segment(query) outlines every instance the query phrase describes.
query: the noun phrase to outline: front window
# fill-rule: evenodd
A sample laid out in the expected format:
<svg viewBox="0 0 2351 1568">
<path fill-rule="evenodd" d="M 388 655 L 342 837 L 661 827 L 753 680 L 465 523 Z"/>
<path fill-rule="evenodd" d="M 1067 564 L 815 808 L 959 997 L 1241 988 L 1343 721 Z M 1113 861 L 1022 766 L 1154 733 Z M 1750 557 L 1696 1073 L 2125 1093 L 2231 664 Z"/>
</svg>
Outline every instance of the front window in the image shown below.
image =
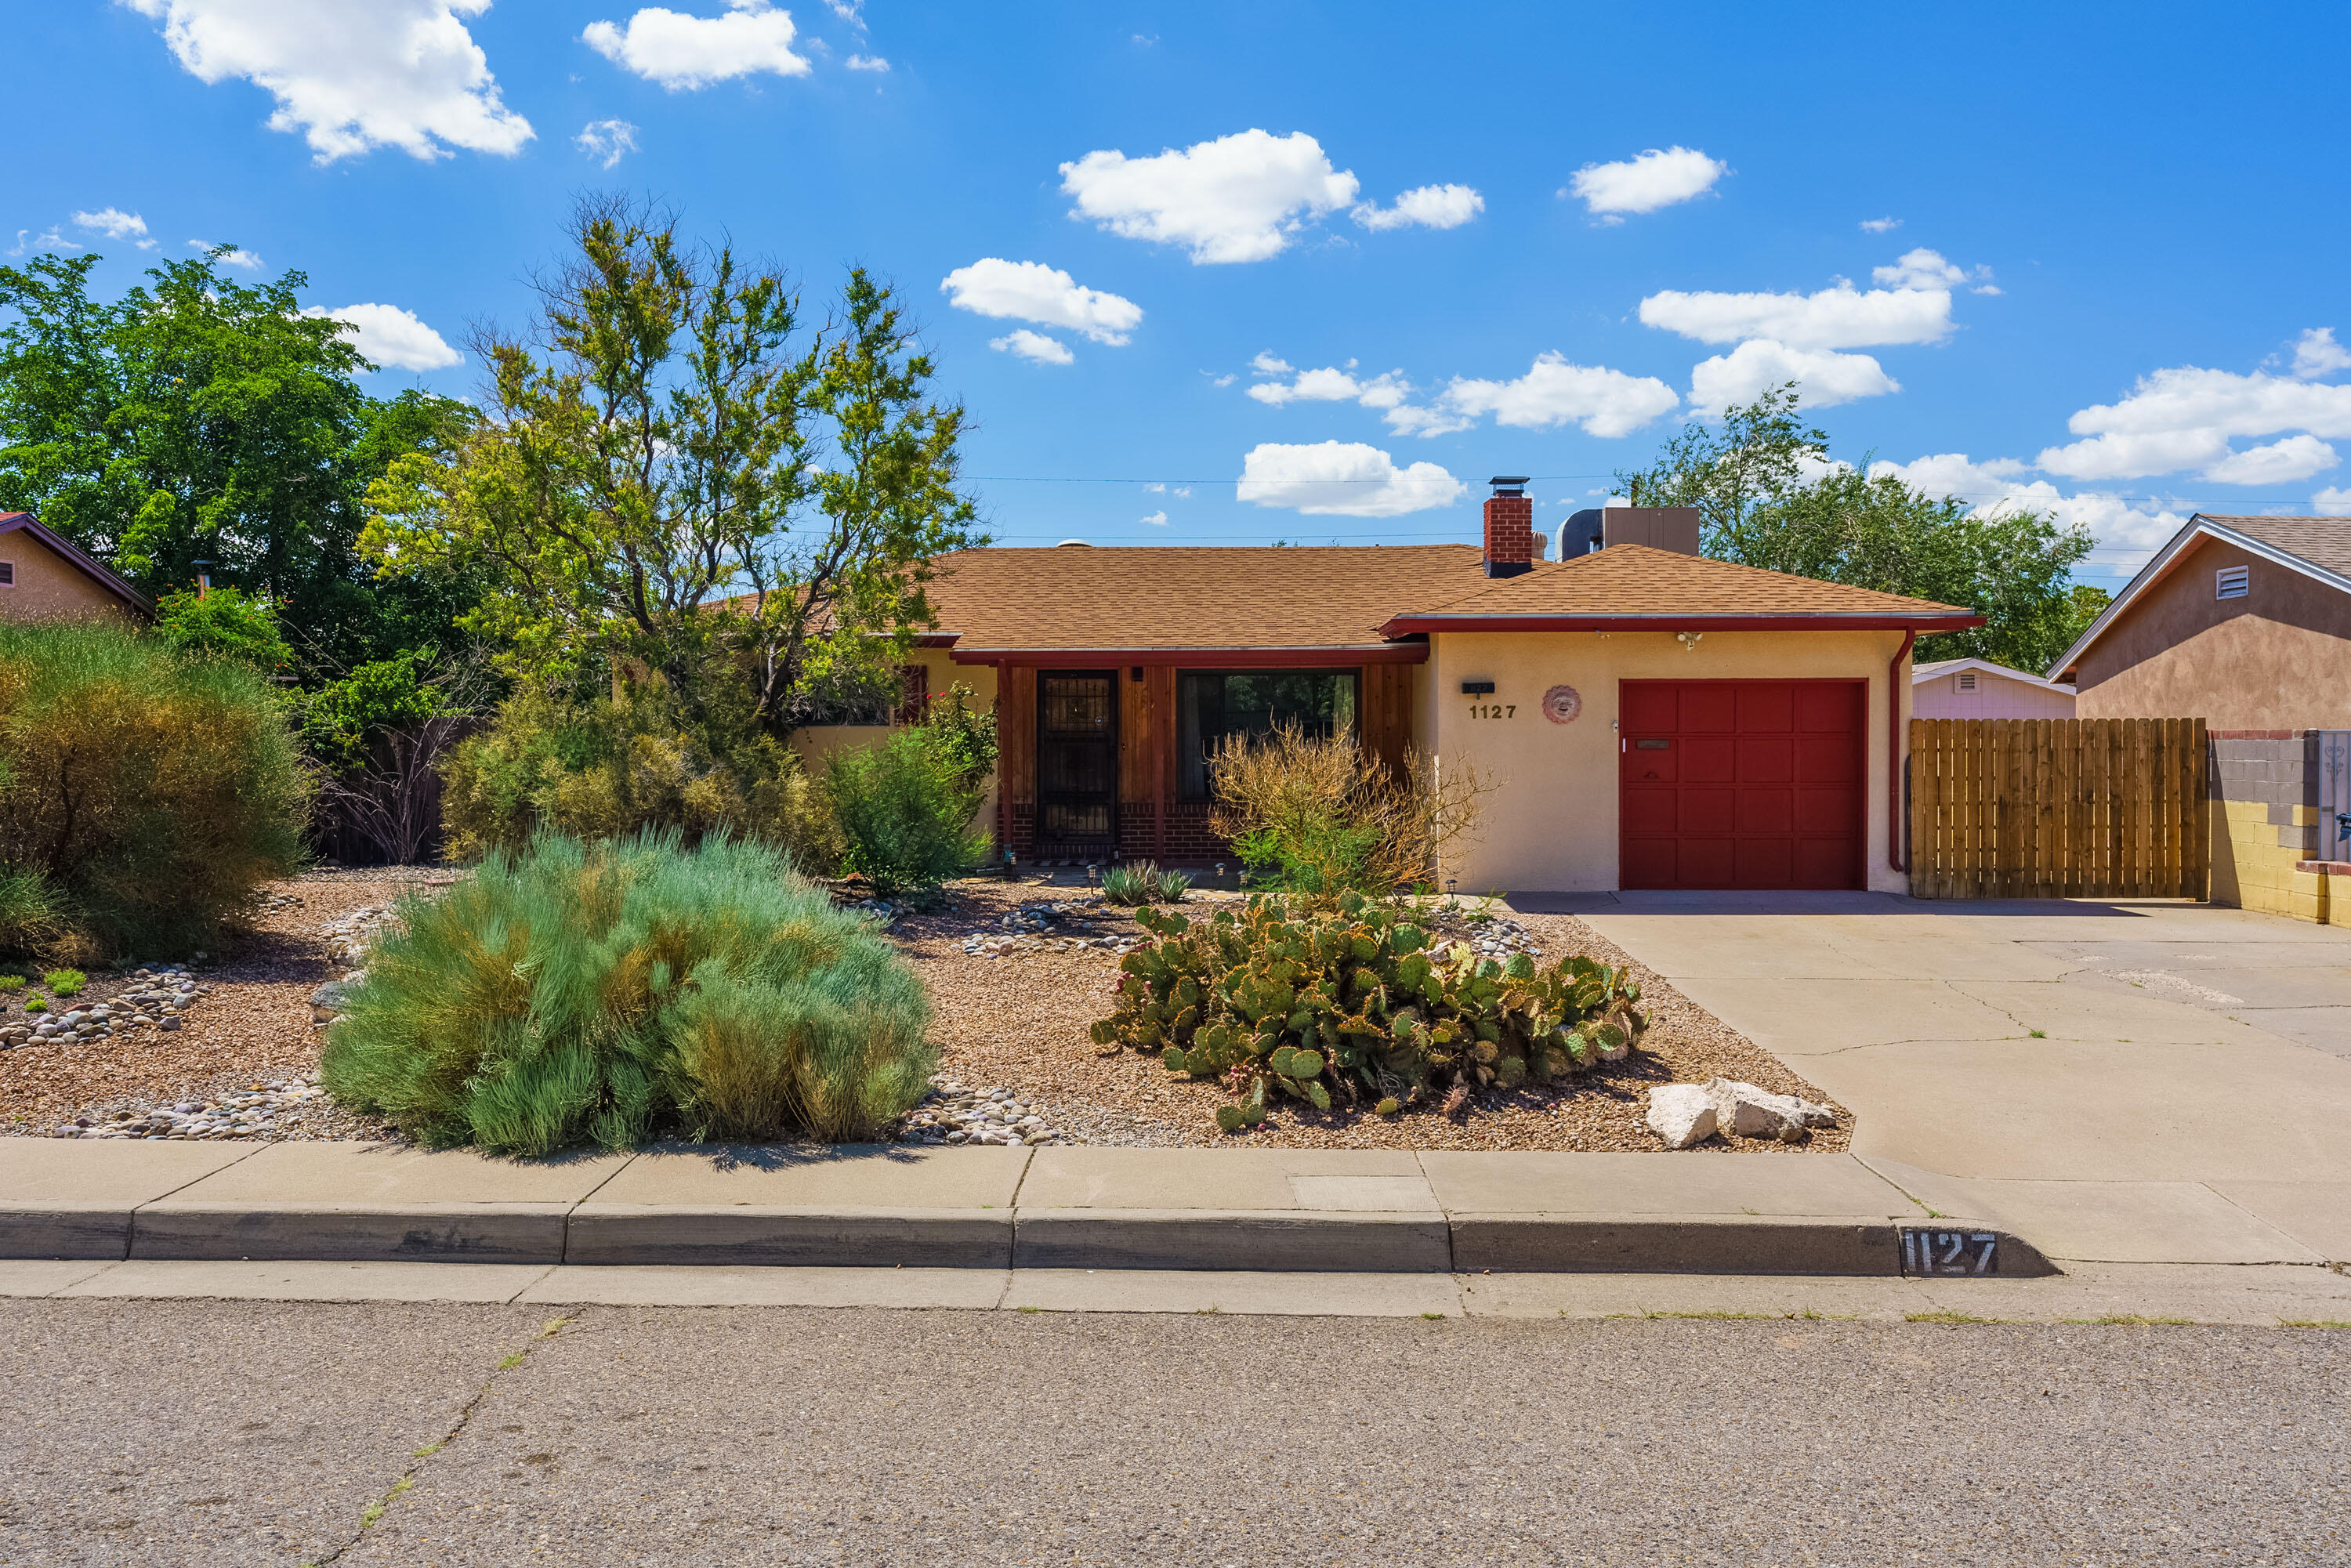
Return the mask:
<svg viewBox="0 0 2351 1568">
<path fill-rule="evenodd" d="M 1177 714 L 1180 797 L 1203 800 L 1210 795 L 1209 760 L 1227 736 L 1263 737 L 1280 724 L 1294 723 L 1310 737 L 1325 738 L 1355 732 L 1358 708 L 1358 673 L 1353 670 L 1273 670 L 1224 673 L 1183 673 L 1178 680 Z"/>
</svg>

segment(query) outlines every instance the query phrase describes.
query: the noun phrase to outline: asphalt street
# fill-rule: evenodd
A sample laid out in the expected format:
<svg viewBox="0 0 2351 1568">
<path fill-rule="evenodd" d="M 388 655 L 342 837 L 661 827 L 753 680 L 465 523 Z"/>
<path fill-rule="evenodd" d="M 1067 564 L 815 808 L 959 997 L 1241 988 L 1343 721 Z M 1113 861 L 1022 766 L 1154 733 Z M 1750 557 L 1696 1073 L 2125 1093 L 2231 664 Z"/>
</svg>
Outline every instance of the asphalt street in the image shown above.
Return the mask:
<svg viewBox="0 0 2351 1568">
<path fill-rule="evenodd" d="M 482 1306 L 46 1299 L 0 1301 L 0 1563 L 165 1564 L 869 1563 L 2317 1563 L 2351 1562 L 2351 1331 L 2318 1329 L 1665 1319 L 1547 1322 L 920 1311 Z"/>
</svg>

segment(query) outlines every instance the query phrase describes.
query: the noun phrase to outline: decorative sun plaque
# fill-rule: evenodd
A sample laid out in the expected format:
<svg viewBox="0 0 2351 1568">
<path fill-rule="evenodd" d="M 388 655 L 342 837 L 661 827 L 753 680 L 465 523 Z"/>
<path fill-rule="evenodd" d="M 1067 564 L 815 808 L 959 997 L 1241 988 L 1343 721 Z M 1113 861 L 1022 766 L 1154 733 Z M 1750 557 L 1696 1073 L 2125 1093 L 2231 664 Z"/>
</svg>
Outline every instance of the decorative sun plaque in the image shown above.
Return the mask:
<svg viewBox="0 0 2351 1568">
<path fill-rule="evenodd" d="M 1582 706 L 1582 697 L 1571 685 L 1559 685 L 1547 689 L 1542 699 L 1542 710 L 1547 719 L 1557 724 L 1569 724 L 1579 716 Z"/>
</svg>

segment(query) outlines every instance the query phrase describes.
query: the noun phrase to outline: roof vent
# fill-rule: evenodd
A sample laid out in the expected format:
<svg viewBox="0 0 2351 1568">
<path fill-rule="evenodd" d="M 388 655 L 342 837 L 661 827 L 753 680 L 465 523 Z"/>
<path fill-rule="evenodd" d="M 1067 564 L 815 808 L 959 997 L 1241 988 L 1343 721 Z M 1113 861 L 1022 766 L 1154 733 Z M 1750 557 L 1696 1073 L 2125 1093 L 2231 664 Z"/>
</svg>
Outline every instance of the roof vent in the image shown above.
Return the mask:
<svg viewBox="0 0 2351 1568">
<path fill-rule="evenodd" d="M 1083 539 L 1072 538 L 1059 541 L 1055 548 L 1092 548 L 1089 542 Z"/>
</svg>

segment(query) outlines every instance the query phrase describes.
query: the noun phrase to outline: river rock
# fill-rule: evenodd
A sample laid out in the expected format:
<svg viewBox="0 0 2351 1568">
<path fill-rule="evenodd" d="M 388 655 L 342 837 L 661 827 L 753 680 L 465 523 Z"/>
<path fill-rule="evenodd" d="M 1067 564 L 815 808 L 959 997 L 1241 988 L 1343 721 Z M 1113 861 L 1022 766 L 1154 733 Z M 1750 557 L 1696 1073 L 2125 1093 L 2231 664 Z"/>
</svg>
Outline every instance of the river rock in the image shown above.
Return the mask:
<svg viewBox="0 0 2351 1568">
<path fill-rule="evenodd" d="M 1646 1124 L 1671 1149 L 1686 1149 L 1715 1134 L 1718 1125 L 1718 1110 L 1709 1086 L 1679 1083 L 1656 1086 L 1650 1091 Z"/>
</svg>

